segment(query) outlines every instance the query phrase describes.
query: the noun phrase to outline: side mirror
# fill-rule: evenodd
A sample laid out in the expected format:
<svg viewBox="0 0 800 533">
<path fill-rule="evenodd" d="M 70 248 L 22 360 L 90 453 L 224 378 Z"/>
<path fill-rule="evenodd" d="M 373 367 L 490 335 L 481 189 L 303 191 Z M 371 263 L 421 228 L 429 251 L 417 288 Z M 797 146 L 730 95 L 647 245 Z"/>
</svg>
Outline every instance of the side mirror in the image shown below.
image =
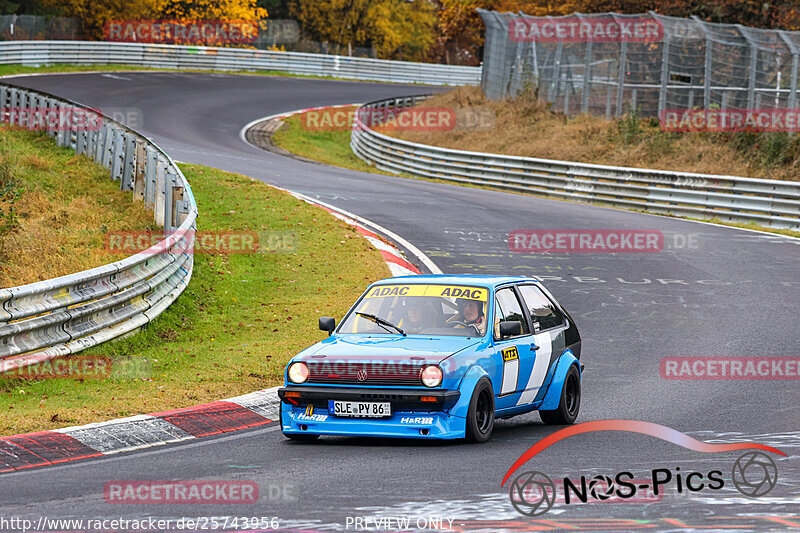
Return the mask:
<svg viewBox="0 0 800 533">
<path fill-rule="evenodd" d="M 327 331 L 329 336 L 330 336 L 336 327 L 336 323 L 335 318 L 331 317 L 319 317 L 319 329 L 323 331 Z"/>
<path fill-rule="evenodd" d="M 501 338 L 513 337 L 521 335 L 522 331 L 522 324 L 518 321 L 501 321 L 499 325 L 499 330 Z"/>
</svg>

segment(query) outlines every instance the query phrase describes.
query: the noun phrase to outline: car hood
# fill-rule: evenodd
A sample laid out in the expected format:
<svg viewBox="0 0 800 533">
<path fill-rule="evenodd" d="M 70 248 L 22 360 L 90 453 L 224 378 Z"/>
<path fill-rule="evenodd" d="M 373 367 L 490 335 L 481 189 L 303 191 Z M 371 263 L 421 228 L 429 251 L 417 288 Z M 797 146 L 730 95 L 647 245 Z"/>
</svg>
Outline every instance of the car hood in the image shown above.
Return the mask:
<svg viewBox="0 0 800 533">
<path fill-rule="evenodd" d="M 428 363 L 436 364 L 457 352 L 480 343 L 481 338 L 474 338 L 451 336 L 381 336 L 348 334 L 334 336 L 318 344 L 319 348 L 310 353 L 297 356 L 295 360 L 316 360 L 335 359 L 345 361 L 365 361 L 379 359 L 386 360 L 421 359 Z"/>
</svg>

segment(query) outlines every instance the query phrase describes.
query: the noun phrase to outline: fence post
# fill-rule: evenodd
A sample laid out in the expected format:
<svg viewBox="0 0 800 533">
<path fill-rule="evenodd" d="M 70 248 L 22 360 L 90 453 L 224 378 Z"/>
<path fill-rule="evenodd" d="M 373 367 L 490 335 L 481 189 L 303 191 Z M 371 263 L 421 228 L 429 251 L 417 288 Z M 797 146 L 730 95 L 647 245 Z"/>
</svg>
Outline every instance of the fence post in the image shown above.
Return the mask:
<svg viewBox="0 0 800 533">
<path fill-rule="evenodd" d="M 591 89 L 591 76 L 592 78 L 591 66 L 593 42 L 589 40 L 586 45 L 584 72 L 581 103 L 581 113 L 588 113 L 589 107 L 589 100 Z"/>
<path fill-rule="evenodd" d="M 627 41 L 622 41 L 620 48 L 619 73 L 618 74 L 618 88 L 616 102 L 616 117 L 620 117 L 622 115 L 625 80 L 627 57 Z"/>
<path fill-rule="evenodd" d="M 662 52 L 662 59 L 659 96 L 658 107 L 659 117 L 666 108 L 668 97 L 669 71 L 670 63 L 669 59 L 670 49 L 670 36 L 666 29 L 666 25 L 662 24 L 663 31 Z M 658 20 L 658 18 L 652 10 L 650 13 L 653 18 Z"/>
<path fill-rule="evenodd" d="M 713 48 L 713 42 L 705 26 L 705 23 L 696 16 L 692 14 L 692 18 L 701 29 L 704 35 L 705 41 L 704 77 L 704 87 L 703 92 L 704 108 L 709 110 L 711 101 L 711 81 L 713 74 L 712 70 Z M 693 95 L 690 91 L 690 96 L 693 101 Z M 689 108 L 693 107 L 690 103 Z"/>
<path fill-rule="evenodd" d="M 798 65 L 800 57 L 800 51 L 791 39 L 786 35 L 784 31 L 780 30 L 777 32 L 781 38 L 789 49 L 792 57 L 792 61 L 790 87 L 788 102 L 788 107 L 792 109 L 796 108 L 797 100 Z"/>
<path fill-rule="evenodd" d="M 757 45 L 750 36 L 745 27 L 737 23 L 736 27 L 739 32 L 746 41 L 750 50 L 750 64 L 748 84 L 748 109 L 754 109 L 754 107 L 761 107 L 756 102 L 755 94 L 757 71 L 758 49 Z"/>
<path fill-rule="evenodd" d="M 563 41 L 559 40 L 557 44 L 554 63 L 552 71 L 553 72 L 550 87 L 550 92 L 548 96 L 548 101 L 555 103 L 558 96 L 560 77 L 560 66 L 562 58 L 563 48 Z"/>
</svg>

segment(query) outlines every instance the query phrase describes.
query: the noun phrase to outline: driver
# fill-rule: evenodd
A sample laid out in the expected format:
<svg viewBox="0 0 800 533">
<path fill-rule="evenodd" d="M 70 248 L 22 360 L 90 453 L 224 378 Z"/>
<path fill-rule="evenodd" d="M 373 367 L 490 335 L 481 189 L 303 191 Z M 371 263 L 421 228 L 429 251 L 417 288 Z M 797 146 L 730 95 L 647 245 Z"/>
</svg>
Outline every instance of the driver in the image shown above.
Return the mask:
<svg viewBox="0 0 800 533">
<path fill-rule="evenodd" d="M 401 320 L 399 325 L 404 329 L 411 332 L 418 332 L 425 328 L 424 312 L 425 310 L 425 303 L 421 298 L 408 298 L 406 316 Z"/>
<path fill-rule="evenodd" d="M 468 326 L 473 325 L 481 336 L 485 333 L 486 326 L 486 322 L 483 310 L 483 306 L 480 301 L 468 299 L 460 298 L 456 301 L 459 308 L 459 313 L 463 319 L 463 322 Z"/>
</svg>

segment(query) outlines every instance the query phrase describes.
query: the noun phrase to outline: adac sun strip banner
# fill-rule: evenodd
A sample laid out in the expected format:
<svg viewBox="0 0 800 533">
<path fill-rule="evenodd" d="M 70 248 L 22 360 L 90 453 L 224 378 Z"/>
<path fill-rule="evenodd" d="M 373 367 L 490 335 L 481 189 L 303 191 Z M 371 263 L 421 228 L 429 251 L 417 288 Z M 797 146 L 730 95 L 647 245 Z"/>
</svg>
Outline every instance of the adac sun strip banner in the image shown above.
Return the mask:
<svg viewBox="0 0 800 533">
<path fill-rule="evenodd" d="M 488 290 L 484 288 L 466 286 L 410 284 L 408 285 L 383 285 L 372 288 L 364 298 L 394 297 L 399 296 L 421 296 L 462 298 L 485 302 L 488 301 Z"/>
</svg>

